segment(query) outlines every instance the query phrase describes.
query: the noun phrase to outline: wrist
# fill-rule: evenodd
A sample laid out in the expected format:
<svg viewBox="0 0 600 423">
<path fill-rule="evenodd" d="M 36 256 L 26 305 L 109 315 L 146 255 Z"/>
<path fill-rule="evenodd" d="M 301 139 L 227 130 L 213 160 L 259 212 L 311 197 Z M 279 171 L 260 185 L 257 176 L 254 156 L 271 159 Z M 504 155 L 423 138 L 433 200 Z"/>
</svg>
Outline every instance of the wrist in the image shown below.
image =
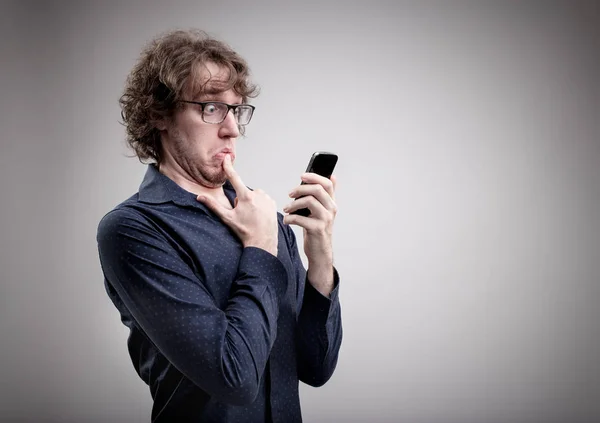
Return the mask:
<svg viewBox="0 0 600 423">
<path fill-rule="evenodd" d="M 307 278 L 310 284 L 324 296 L 329 297 L 330 293 L 334 288 L 334 269 L 332 263 L 328 266 L 322 265 L 317 266 L 313 266 L 309 265 L 307 273 Z"/>
</svg>

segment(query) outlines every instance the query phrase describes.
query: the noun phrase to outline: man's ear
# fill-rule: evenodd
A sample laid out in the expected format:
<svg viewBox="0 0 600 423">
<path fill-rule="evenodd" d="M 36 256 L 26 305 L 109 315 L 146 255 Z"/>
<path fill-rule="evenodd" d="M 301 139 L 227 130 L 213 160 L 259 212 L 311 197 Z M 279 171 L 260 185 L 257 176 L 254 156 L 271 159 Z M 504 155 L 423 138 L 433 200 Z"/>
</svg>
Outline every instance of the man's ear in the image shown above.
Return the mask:
<svg viewBox="0 0 600 423">
<path fill-rule="evenodd" d="M 163 131 L 167 129 L 167 118 L 162 116 L 161 116 L 156 115 L 152 121 L 152 125 L 157 129 L 160 131 Z"/>
<path fill-rule="evenodd" d="M 167 124 L 166 126 L 166 122 L 162 119 L 158 120 L 155 120 L 153 123 L 154 127 L 160 131 L 162 131 L 166 130 Z"/>
</svg>

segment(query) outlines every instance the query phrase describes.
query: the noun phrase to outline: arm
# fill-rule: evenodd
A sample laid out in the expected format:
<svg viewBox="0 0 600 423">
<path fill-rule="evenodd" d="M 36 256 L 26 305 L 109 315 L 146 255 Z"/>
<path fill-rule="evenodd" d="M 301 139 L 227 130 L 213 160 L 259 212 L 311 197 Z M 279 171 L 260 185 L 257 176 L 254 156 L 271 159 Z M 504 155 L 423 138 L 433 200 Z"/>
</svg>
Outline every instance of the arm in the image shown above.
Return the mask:
<svg viewBox="0 0 600 423">
<path fill-rule="evenodd" d="M 240 261 L 236 278 L 232 286 L 230 300 L 225 310 L 219 309 L 203 286 L 203 281 L 180 258 L 164 237 L 134 211 L 122 209 L 109 213 L 101 222 L 98 229 L 98 245 L 102 267 L 107 281 L 111 284 L 142 329 L 166 358 L 187 377 L 203 390 L 221 401 L 239 405 L 251 403 L 257 395 L 258 387 L 277 333 L 278 297 L 284 293 L 276 291 L 286 277 L 285 269 L 279 260 L 264 250 L 253 247 L 244 248 Z"/>
<path fill-rule="evenodd" d="M 321 386 L 329 380 L 335 370 L 342 341 L 342 333 L 341 310 L 338 296 L 339 288 L 339 277 L 337 271 L 333 269 L 334 287 L 328 298 L 319 292 L 308 278 L 299 254 L 295 236 L 290 226 L 284 225 L 289 246 L 290 253 L 296 273 L 297 282 L 299 289 L 298 303 L 300 308 L 298 319 L 297 334 L 297 354 L 299 378 L 305 383 L 312 386 Z"/>
<path fill-rule="evenodd" d="M 298 366 L 300 379 L 311 386 L 321 386 L 331 377 L 336 365 L 342 338 L 341 312 L 338 296 L 339 278 L 333 264 L 332 236 L 333 224 L 337 211 L 334 194 L 336 180 L 334 176 L 329 179 L 313 173 L 306 173 L 301 176 L 303 183 L 288 194 L 294 201 L 282 209 L 288 213 L 284 218 L 284 223 L 298 225 L 304 229 L 304 248 L 308 261 L 308 273 L 306 277 L 299 255 L 293 232 L 288 226 L 287 231 L 292 259 L 298 274 L 297 279 L 299 286 L 304 286 L 300 312 L 298 319 Z M 310 209 L 309 217 L 291 213 L 303 207 Z"/>
</svg>

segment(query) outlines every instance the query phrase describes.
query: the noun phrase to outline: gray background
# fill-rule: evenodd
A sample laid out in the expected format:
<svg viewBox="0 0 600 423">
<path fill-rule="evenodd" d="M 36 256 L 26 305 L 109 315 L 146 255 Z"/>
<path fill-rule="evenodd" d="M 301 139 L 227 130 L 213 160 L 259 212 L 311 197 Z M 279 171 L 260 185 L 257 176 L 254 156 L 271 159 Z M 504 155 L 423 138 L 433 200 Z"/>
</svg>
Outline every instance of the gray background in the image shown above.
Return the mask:
<svg viewBox="0 0 600 423">
<path fill-rule="evenodd" d="M 145 169 L 125 148 L 117 101 L 126 76 L 144 43 L 157 33 L 173 27 L 199 27 L 226 41 L 246 57 L 263 92 L 255 102 L 258 111 L 245 139 L 239 140 L 237 168 L 247 185 L 265 189 L 282 208 L 313 150 L 331 150 L 340 154 L 338 200 L 340 210 L 335 229 L 336 263 L 343 277 L 342 300 L 345 336 L 337 372 L 323 389 L 302 387 L 301 398 L 306 422 L 511 423 L 600 421 L 600 227 L 599 1 L 529 2 L 506 1 L 279 3 L 199 1 L 183 2 L 3 2 L 0 11 L 1 102 L 0 207 L 1 252 L 0 331 L 0 414 L 2 422 L 149 422 L 151 404 L 148 389 L 136 376 L 126 351 L 127 332 L 104 291 L 95 242 L 96 225 L 105 212 L 137 190 Z"/>
</svg>

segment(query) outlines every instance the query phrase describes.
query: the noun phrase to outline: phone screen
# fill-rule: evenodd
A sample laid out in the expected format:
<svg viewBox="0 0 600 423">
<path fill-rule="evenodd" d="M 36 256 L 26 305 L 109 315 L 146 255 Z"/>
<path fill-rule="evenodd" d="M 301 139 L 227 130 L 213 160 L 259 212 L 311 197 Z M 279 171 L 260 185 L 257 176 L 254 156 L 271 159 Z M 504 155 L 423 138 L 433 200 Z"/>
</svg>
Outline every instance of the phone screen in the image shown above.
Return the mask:
<svg viewBox="0 0 600 423">
<path fill-rule="evenodd" d="M 334 169 L 338 159 L 338 156 L 332 153 L 318 152 L 312 156 L 307 168 L 307 172 L 315 173 L 328 178 L 332 175 Z"/>
</svg>

